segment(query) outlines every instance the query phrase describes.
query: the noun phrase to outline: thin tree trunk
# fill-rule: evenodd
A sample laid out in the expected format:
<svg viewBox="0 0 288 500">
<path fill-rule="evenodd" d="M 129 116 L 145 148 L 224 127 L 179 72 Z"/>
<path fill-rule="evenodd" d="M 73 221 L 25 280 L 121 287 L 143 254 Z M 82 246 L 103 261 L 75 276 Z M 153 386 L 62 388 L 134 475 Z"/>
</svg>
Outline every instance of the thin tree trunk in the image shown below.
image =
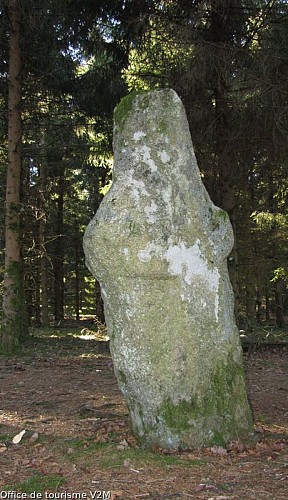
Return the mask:
<svg viewBox="0 0 288 500">
<path fill-rule="evenodd" d="M 237 227 L 235 217 L 233 212 L 231 219 L 234 235 L 234 245 L 230 256 L 228 260 L 228 266 L 229 274 L 235 298 L 234 311 L 236 319 L 238 318 L 240 310 L 240 289 L 239 266 L 238 242 Z"/>
<path fill-rule="evenodd" d="M 256 302 L 255 298 L 256 296 L 255 285 L 254 283 L 252 270 L 250 267 L 250 274 L 248 271 L 246 278 L 246 288 L 245 286 L 246 294 L 246 314 L 249 325 L 251 327 L 255 324 L 256 320 Z M 251 277 L 251 279 L 248 278 Z"/>
<path fill-rule="evenodd" d="M 77 238 L 75 241 L 75 310 L 76 320 L 79 321 L 80 319 L 80 267 L 79 242 Z"/>
<path fill-rule="evenodd" d="M 245 247 L 242 246 L 242 267 L 243 289 L 245 292 L 245 303 L 246 317 L 251 329 L 256 322 L 256 290 L 257 276 L 255 248 L 254 247 L 251 229 L 251 220 L 250 216 L 252 211 L 251 205 L 252 203 L 250 186 L 248 180 L 248 176 L 246 176 L 243 185 L 247 194 L 243 203 L 241 214 L 242 218 L 242 235 L 241 240 L 245 243 Z"/>
<path fill-rule="evenodd" d="M 33 305 L 33 299 L 31 296 L 29 302 L 29 307 L 31 307 L 31 311 L 29 315 L 30 320 L 30 322 L 34 314 L 35 327 L 36 326 L 37 327 L 41 326 L 41 319 L 40 302 L 41 304 L 40 295 L 40 289 L 41 271 L 40 267 L 37 262 L 36 266 L 35 281 L 35 289 L 34 304 L 34 308 Z M 28 312 L 29 314 L 29 309 Z"/>
<path fill-rule="evenodd" d="M 43 233 L 41 233 L 41 241 L 42 239 L 41 248 L 41 257 L 40 261 L 41 275 L 41 290 L 40 294 L 41 312 L 40 310 L 41 318 L 41 326 L 49 326 L 50 322 L 49 318 L 48 299 L 48 281 L 47 264 L 46 251 L 45 246 L 43 240 Z"/>
<path fill-rule="evenodd" d="M 46 184 L 46 169 L 44 163 L 40 167 L 40 211 L 39 234 L 40 260 L 40 299 L 41 309 L 40 313 L 42 326 L 48 326 L 50 322 L 49 323 L 48 302 L 48 290 L 47 259 L 45 243 L 46 218 L 45 197 L 44 193 Z"/>
<path fill-rule="evenodd" d="M 64 172 L 59 175 L 58 186 L 57 211 L 56 232 L 57 237 L 55 241 L 54 270 L 54 313 L 55 321 L 62 321 L 64 318 L 64 262 L 63 264 L 64 256 L 64 251 L 63 247 L 64 243 L 63 239 L 64 213 L 63 214 L 64 206 L 64 188 L 65 190 Z"/>
<path fill-rule="evenodd" d="M 283 282 L 281 279 L 276 282 L 275 293 L 275 306 L 276 322 L 276 326 L 280 327 L 281 328 L 285 326 L 283 307 L 283 289 L 282 291 L 283 286 Z"/>
<path fill-rule="evenodd" d="M 270 319 L 270 307 L 269 294 L 268 290 L 266 290 L 265 297 L 265 317 L 266 323 L 269 323 Z"/>
<path fill-rule="evenodd" d="M 16 350 L 19 344 L 19 340 L 25 331 L 25 324 L 23 320 L 24 304 L 24 296 L 23 291 L 24 287 L 20 247 L 20 185 L 21 163 L 21 150 L 20 152 L 22 130 L 21 123 L 21 61 L 20 38 L 20 12 L 18 0 L 8 0 L 8 11 L 10 23 L 9 50 L 9 79 L 8 102 L 8 162 L 6 192 L 5 223 L 5 266 L 3 300 L 3 315 L 1 333 L 1 351 L 6 352 L 12 352 Z"/>
</svg>

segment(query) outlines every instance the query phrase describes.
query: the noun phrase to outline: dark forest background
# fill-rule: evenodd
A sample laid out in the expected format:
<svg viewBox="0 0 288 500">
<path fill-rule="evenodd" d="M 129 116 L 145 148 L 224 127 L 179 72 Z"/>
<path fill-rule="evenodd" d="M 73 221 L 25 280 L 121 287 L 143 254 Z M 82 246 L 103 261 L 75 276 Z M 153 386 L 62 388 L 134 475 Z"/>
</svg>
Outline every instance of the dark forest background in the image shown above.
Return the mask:
<svg viewBox="0 0 288 500">
<path fill-rule="evenodd" d="M 94 315 L 104 322 L 99 287 L 85 266 L 82 245 L 83 232 L 110 186 L 113 161 L 112 142 L 114 107 L 125 94 L 137 90 L 171 87 L 178 93 L 186 108 L 195 150 L 203 180 L 213 202 L 228 212 L 234 229 L 235 245 L 229 260 L 229 271 L 235 294 L 236 317 L 240 328 L 267 323 L 283 327 L 288 310 L 287 272 L 288 250 L 287 230 L 288 222 L 288 2 L 284 0 L 180 0 L 170 1 L 136 0 L 79 1 L 71 0 L 0 0 L 0 187 L 1 251 L 0 255 L 1 291 L 4 295 L 2 313 L 2 343 L 14 335 L 18 340 L 24 333 L 23 325 L 46 325 Z M 7 172 L 12 169 L 10 130 L 12 125 L 11 94 L 18 91 L 18 141 L 14 147 L 21 164 L 20 176 L 12 190 L 20 195 L 17 203 L 7 199 Z M 19 244 L 19 258 L 13 260 L 22 267 L 16 281 L 4 282 L 10 271 L 4 258 L 5 236 L 8 230 L 13 231 Z M 13 87 L 11 58 L 17 57 L 21 67 Z M 5 219 L 5 205 L 19 218 L 9 225 Z M 5 293 L 14 286 L 18 302 L 13 299 L 8 308 Z M 9 325 L 7 319 L 21 315 L 21 328 Z M 18 45 L 10 46 L 13 33 L 18 37 Z"/>
</svg>

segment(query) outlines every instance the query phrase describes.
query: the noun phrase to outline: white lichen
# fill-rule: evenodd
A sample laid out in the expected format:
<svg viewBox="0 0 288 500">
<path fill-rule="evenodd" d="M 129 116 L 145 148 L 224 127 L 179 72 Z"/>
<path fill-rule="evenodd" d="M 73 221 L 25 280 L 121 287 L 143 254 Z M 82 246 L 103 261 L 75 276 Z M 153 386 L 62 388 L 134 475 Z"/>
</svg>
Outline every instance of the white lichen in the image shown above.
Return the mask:
<svg viewBox="0 0 288 500">
<path fill-rule="evenodd" d="M 156 213 L 158 208 L 156 204 L 153 199 L 150 205 L 146 206 L 145 205 L 144 212 L 146 213 L 147 217 L 147 222 L 151 224 L 156 222 L 157 218 L 156 217 Z"/>
<path fill-rule="evenodd" d="M 123 250 L 123 252 L 127 259 L 128 259 L 129 255 L 129 250 L 126 246 Z"/>
<path fill-rule="evenodd" d="M 207 283 L 208 290 L 214 294 L 215 298 L 215 307 L 214 309 L 216 320 L 218 320 L 219 304 L 219 295 L 218 291 L 219 285 L 219 280 L 220 276 L 217 268 L 211 269 L 208 265 L 207 259 L 202 254 L 200 248 L 200 241 L 198 238 L 193 246 L 189 247 L 183 242 L 177 245 L 169 246 L 168 250 L 165 253 L 165 258 L 168 262 L 168 271 L 173 275 L 181 275 L 187 285 L 191 285 L 195 279 L 201 277 L 203 282 Z"/>
<path fill-rule="evenodd" d="M 172 201 L 172 186 L 168 184 L 169 185 L 165 186 L 165 189 L 163 189 L 161 194 L 162 194 L 163 201 L 167 204 L 167 208 L 172 212 L 171 199 Z"/>
<path fill-rule="evenodd" d="M 144 182 L 142 180 L 138 180 L 133 177 L 134 173 L 133 169 L 129 175 L 126 182 L 126 186 L 130 188 L 131 188 L 130 195 L 130 196 L 135 203 L 137 207 L 138 207 L 143 196 L 149 197 L 150 195 L 148 191 L 146 190 Z"/>
<path fill-rule="evenodd" d="M 165 164 L 169 162 L 170 161 L 170 157 L 166 151 L 164 150 L 162 151 L 160 151 L 157 153 L 159 157 L 162 162 L 163 163 Z"/>
<path fill-rule="evenodd" d="M 161 258 L 163 254 L 163 250 L 162 246 L 154 242 L 149 242 L 146 247 L 145 249 L 141 250 L 138 251 L 137 256 L 140 261 L 146 263 L 146 262 L 150 262 L 152 257 L 154 256 L 158 258 Z"/>
<path fill-rule="evenodd" d="M 157 166 L 155 162 L 151 157 L 150 152 L 151 152 L 151 148 L 144 144 L 144 145 L 140 146 L 136 148 L 135 149 L 132 154 L 133 158 L 139 162 L 139 160 L 148 165 L 152 173 L 158 171 Z"/>
<path fill-rule="evenodd" d="M 137 142 L 142 138 L 146 136 L 146 134 L 142 131 L 138 131 L 134 133 L 133 136 L 133 140 Z"/>
</svg>

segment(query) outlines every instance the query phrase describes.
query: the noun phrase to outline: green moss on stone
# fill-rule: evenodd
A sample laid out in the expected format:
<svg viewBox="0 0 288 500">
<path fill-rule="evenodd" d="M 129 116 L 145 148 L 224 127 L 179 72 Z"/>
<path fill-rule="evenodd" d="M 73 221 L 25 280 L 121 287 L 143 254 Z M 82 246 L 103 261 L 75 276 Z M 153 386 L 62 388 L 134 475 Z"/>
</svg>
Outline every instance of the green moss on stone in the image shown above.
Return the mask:
<svg viewBox="0 0 288 500">
<path fill-rule="evenodd" d="M 229 440 L 239 438 L 246 440 L 252 438 L 252 419 L 247 402 L 245 388 L 243 365 L 234 362 L 231 358 L 226 362 L 219 363 L 215 371 L 211 375 L 209 386 L 205 390 L 203 387 L 203 396 L 200 392 L 189 401 L 183 400 L 178 403 L 173 403 L 171 399 L 166 399 L 160 408 L 158 420 L 164 421 L 165 426 L 171 430 L 175 436 L 182 440 L 181 436 L 190 434 L 196 445 L 202 444 L 209 445 L 225 445 Z"/>
<path fill-rule="evenodd" d="M 159 118 L 156 125 L 157 125 L 157 129 L 156 129 L 159 134 L 166 134 L 167 132 L 167 121 L 163 118 L 159 117 Z"/>
<path fill-rule="evenodd" d="M 119 381 L 119 383 L 122 385 L 120 386 L 125 385 L 127 384 L 127 379 L 126 375 L 123 371 L 119 370 L 117 373 Z"/>
<path fill-rule="evenodd" d="M 228 222 L 229 218 L 227 212 L 221 209 L 213 210 L 210 208 L 209 207 L 209 212 L 211 216 L 212 228 L 213 231 L 217 230 L 220 228 L 221 222 L 226 223 L 224 222 Z"/>
<path fill-rule="evenodd" d="M 171 401 L 171 399 L 166 399 L 162 405 L 160 413 L 164 420 L 166 425 L 170 428 L 176 431 L 181 431 L 189 429 L 191 425 L 191 417 L 192 419 L 195 412 L 195 403 L 191 400 L 190 402 L 183 400 L 176 404 Z"/>
<path fill-rule="evenodd" d="M 245 388 L 244 371 L 242 365 L 228 358 L 227 362 L 219 363 L 211 377 L 208 391 L 202 401 L 199 400 L 197 407 L 197 413 L 193 415 L 198 419 L 203 419 L 203 425 L 211 426 L 213 433 L 213 444 L 220 444 L 227 443 L 227 440 L 239 437 L 245 439 L 253 430 L 252 416 L 247 402 L 247 398 Z"/>
<path fill-rule="evenodd" d="M 221 430 L 214 430 L 213 434 L 213 438 L 211 444 L 218 446 L 223 446 L 227 445 L 227 437 L 224 436 L 222 432 L 221 434 Z M 210 444 L 209 442 L 208 444 Z"/>
<path fill-rule="evenodd" d="M 114 119 L 116 124 L 121 128 L 122 128 L 125 119 L 133 109 L 133 104 L 135 97 L 136 93 L 132 91 L 132 93 L 128 95 L 121 99 L 121 100 L 115 109 L 114 114 Z"/>
<path fill-rule="evenodd" d="M 221 209 L 217 211 L 217 216 L 225 221 L 229 219 L 229 217 L 226 211 L 225 211 Z"/>
<path fill-rule="evenodd" d="M 221 209 L 213 212 L 212 217 L 212 227 L 213 231 L 219 229 L 221 222 L 221 221 L 226 222 L 229 218 L 228 214 L 223 210 Z"/>
<path fill-rule="evenodd" d="M 124 124 L 125 120 L 130 113 L 132 112 L 133 108 L 133 104 L 136 96 L 140 94 L 146 93 L 148 91 L 134 91 L 129 94 L 121 99 L 121 100 L 115 109 L 114 114 L 114 118 L 115 122 L 122 131 Z"/>
<path fill-rule="evenodd" d="M 243 388 L 243 378 L 244 376 L 242 367 L 238 364 L 228 362 L 219 364 L 214 372 L 211 376 L 209 387 L 207 393 L 201 402 L 199 402 L 200 415 L 204 417 L 225 417 L 227 422 L 231 416 L 235 417 L 235 406 L 241 404 L 241 401 L 246 407 L 246 402 L 244 401 L 245 395 Z"/>
</svg>

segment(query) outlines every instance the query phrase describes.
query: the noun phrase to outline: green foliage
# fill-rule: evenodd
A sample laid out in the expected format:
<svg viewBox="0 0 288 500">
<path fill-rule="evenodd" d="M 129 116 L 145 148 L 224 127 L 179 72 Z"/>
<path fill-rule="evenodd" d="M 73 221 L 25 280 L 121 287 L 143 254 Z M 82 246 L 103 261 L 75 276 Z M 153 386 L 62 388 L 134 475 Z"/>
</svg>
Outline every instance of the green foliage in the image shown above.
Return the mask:
<svg viewBox="0 0 288 500">
<path fill-rule="evenodd" d="M 271 282 L 276 282 L 280 280 L 281 279 L 285 281 L 287 281 L 288 279 L 288 270 L 283 267 L 280 267 L 273 270 L 273 277 L 271 280 Z"/>
</svg>

